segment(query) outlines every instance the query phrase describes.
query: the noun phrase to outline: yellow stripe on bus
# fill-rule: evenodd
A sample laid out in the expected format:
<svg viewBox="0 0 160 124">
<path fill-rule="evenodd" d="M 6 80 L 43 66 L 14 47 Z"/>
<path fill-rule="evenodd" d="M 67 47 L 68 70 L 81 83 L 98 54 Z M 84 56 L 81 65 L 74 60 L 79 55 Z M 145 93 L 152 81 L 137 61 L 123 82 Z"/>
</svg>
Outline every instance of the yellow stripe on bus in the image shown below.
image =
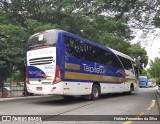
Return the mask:
<svg viewBox="0 0 160 124">
<path fill-rule="evenodd" d="M 30 81 L 34 81 L 43 80 L 53 80 L 50 78 L 29 78 Z"/>
<path fill-rule="evenodd" d="M 65 63 L 65 68 L 67 69 L 80 70 L 80 65 L 71 63 Z"/>
<path fill-rule="evenodd" d="M 125 82 L 134 82 L 132 83 L 136 82 L 136 79 L 123 78 L 119 77 L 111 76 L 106 76 L 93 74 L 89 74 L 76 72 L 71 72 L 65 71 L 65 77 L 63 78 L 68 79 L 83 80 L 87 80 L 100 81 L 115 82 L 120 82 L 118 83 Z"/>
</svg>

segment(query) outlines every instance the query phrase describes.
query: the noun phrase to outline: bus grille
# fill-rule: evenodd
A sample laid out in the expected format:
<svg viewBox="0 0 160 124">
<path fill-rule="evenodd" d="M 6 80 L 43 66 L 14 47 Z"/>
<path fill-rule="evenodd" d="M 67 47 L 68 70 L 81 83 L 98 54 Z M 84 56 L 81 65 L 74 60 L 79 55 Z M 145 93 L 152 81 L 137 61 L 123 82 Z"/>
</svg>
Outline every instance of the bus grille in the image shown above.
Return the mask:
<svg viewBox="0 0 160 124">
<path fill-rule="evenodd" d="M 40 57 L 42 58 L 37 58 L 29 59 L 29 64 L 32 65 L 38 65 L 51 64 L 52 62 L 55 62 L 55 60 L 53 61 L 53 57 Z"/>
</svg>

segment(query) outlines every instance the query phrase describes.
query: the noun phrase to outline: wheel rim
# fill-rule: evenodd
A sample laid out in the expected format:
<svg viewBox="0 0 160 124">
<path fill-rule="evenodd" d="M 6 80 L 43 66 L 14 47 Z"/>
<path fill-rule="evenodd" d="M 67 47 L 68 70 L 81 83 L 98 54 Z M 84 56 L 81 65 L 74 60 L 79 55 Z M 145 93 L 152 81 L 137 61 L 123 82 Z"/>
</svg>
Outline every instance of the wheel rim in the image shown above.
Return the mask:
<svg viewBox="0 0 160 124">
<path fill-rule="evenodd" d="M 93 93 L 94 97 L 98 97 L 99 93 L 97 88 L 96 87 L 93 89 Z"/>
</svg>

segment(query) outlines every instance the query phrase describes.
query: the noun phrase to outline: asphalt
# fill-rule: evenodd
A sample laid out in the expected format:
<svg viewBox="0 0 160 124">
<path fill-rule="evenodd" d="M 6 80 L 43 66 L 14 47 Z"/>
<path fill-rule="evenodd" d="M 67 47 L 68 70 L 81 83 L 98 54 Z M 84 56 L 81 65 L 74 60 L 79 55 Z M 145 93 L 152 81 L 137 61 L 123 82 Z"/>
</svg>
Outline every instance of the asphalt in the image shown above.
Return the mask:
<svg viewBox="0 0 160 124">
<path fill-rule="evenodd" d="M 27 96 L 23 97 L 25 96 L 21 97 L 17 97 L 5 98 L 0 98 L 0 102 L 10 101 L 14 100 L 18 100 L 29 99 L 41 98 L 50 97 L 50 95 L 45 95 L 41 96 Z M 160 114 L 160 87 L 159 90 L 157 86 L 155 94 L 156 100 L 157 105 L 159 110 L 159 116 Z"/>
</svg>

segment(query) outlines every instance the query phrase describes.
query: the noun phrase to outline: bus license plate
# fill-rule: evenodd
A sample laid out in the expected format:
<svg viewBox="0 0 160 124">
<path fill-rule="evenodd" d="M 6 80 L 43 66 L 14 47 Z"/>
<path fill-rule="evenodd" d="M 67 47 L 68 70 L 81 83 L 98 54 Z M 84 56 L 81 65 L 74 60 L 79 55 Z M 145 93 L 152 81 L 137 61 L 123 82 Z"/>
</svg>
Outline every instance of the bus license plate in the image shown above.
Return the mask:
<svg viewBox="0 0 160 124">
<path fill-rule="evenodd" d="M 39 91 L 42 91 L 42 87 L 37 87 L 35 88 Z"/>
</svg>

